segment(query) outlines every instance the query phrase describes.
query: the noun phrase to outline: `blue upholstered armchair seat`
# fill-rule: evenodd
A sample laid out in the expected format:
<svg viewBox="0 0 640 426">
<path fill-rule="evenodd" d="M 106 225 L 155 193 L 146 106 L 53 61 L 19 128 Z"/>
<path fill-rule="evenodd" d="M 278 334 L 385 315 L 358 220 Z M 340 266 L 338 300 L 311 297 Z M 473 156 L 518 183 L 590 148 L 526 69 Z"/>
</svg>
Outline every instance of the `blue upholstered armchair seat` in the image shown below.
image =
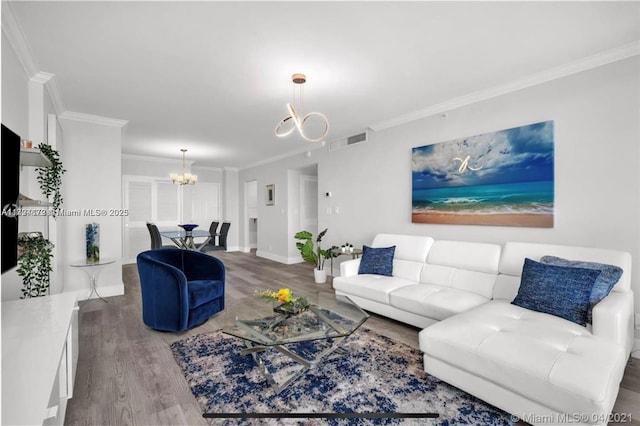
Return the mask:
<svg viewBox="0 0 640 426">
<path fill-rule="evenodd" d="M 137 262 L 141 285 L 143 320 L 146 325 L 157 330 L 172 331 L 184 331 L 205 322 L 208 318 L 224 309 L 225 277 L 225 267 L 219 259 L 200 252 L 176 249 L 158 249 L 143 252 L 138 255 Z"/>
</svg>

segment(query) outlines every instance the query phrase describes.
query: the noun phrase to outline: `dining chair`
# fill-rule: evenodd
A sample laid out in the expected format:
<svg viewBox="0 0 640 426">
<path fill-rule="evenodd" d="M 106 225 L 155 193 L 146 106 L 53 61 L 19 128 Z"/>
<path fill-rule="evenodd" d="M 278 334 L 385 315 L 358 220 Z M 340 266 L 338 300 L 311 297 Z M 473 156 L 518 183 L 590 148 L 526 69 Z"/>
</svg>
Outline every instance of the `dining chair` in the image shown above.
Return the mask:
<svg viewBox="0 0 640 426">
<path fill-rule="evenodd" d="M 227 250 L 227 237 L 229 230 L 230 226 L 230 222 L 223 222 L 220 227 L 220 231 L 217 239 L 217 243 L 218 244 L 214 243 L 214 238 L 211 239 L 206 248 L 200 250 L 204 252 L 220 250 Z"/>
<path fill-rule="evenodd" d="M 216 235 L 219 223 L 219 221 L 212 221 L 211 226 L 210 224 L 209 232 L 212 237 L 211 238 L 210 243 L 213 243 L 214 246 L 217 239 L 217 237 Z"/>
<path fill-rule="evenodd" d="M 150 234 L 151 242 L 151 249 L 177 248 L 175 245 L 162 245 L 162 237 L 157 226 L 155 224 L 147 222 L 146 225 Z"/>
<path fill-rule="evenodd" d="M 220 234 L 218 238 L 218 243 L 215 247 L 215 250 L 227 250 L 227 238 L 230 226 L 230 222 L 223 222 L 221 225 L 220 230 Z"/>
<path fill-rule="evenodd" d="M 196 246 L 199 251 L 204 252 L 211 250 L 215 250 L 215 248 L 218 236 L 216 235 L 218 226 L 220 221 L 212 221 L 212 222 L 209 228 L 209 233 L 211 237 L 206 243 L 196 243 Z"/>
</svg>

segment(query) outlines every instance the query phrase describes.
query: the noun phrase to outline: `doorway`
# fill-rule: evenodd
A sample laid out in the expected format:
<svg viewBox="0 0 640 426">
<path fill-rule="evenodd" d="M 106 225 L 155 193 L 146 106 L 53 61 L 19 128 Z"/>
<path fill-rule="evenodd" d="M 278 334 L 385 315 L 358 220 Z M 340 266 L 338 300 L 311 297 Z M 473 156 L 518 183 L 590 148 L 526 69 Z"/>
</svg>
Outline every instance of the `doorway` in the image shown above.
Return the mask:
<svg viewBox="0 0 640 426">
<path fill-rule="evenodd" d="M 257 230 L 258 224 L 257 194 L 258 192 L 256 179 L 254 180 L 245 182 L 244 187 L 244 204 L 245 208 L 244 221 L 244 251 L 249 252 L 253 249 L 257 249 L 257 242 L 258 234 Z"/>
<path fill-rule="evenodd" d="M 298 178 L 298 222 L 295 226 L 296 230 L 306 230 L 317 236 L 318 231 L 318 187 L 317 164 L 313 164 L 296 170 Z"/>
<path fill-rule="evenodd" d="M 299 182 L 300 192 L 299 225 L 298 229 L 308 231 L 315 235 L 318 233 L 318 181 L 316 176 L 301 174 Z"/>
</svg>

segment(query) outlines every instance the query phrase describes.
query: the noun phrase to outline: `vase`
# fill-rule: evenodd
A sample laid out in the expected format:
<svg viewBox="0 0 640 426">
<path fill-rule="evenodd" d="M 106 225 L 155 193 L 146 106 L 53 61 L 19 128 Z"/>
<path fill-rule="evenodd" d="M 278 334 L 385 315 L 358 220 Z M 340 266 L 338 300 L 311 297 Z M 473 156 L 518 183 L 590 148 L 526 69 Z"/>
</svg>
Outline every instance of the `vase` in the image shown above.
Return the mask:
<svg viewBox="0 0 640 426">
<path fill-rule="evenodd" d="M 200 225 L 194 224 L 183 224 L 178 226 L 184 229 L 185 230 L 185 234 L 187 237 L 191 237 L 193 229 L 194 229 Z"/>
<path fill-rule="evenodd" d="M 326 283 L 327 277 L 327 271 L 323 269 L 316 269 L 318 268 L 314 269 L 314 275 L 315 281 L 317 284 L 321 284 Z"/>
<path fill-rule="evenodd" d="M 99 224 L 95 223 L 91 223 L 86 225 L 86 263 L 92 263 L 99 262 L 100 258 L 99 243 Z"/>
</svg>

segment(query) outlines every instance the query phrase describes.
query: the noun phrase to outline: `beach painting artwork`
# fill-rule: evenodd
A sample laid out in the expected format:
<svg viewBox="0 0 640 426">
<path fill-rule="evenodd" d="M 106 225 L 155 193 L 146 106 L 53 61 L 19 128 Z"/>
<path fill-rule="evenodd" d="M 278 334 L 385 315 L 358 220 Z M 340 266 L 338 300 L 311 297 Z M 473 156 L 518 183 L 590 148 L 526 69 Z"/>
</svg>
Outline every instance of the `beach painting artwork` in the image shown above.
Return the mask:
<svg viewBox="0 0 640 426">
<path fill-rule="evenodd" d="M 412 154 L 412 223 L 483 225 L 553 228 L 554 221 L 554 124 L 552 120 L 414 148 Z"/>
</svg>

